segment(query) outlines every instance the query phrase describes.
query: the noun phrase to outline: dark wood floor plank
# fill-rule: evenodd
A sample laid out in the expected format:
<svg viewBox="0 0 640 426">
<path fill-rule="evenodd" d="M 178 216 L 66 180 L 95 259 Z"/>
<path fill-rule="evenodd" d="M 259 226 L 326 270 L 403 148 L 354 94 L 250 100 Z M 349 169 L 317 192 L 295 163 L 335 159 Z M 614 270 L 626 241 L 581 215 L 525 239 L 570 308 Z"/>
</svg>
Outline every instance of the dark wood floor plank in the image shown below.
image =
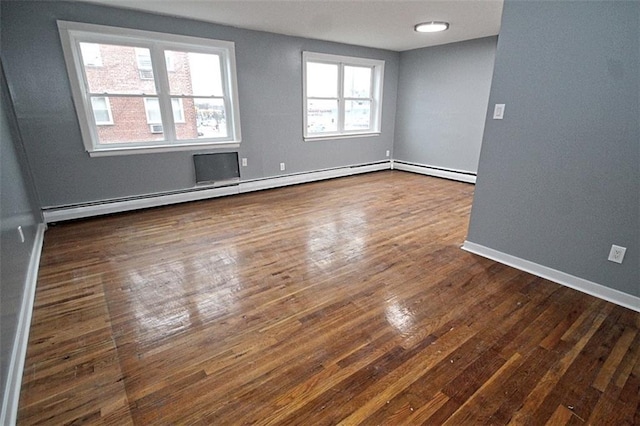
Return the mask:
<svg viewBox="0 0 640 426">
<path fill-rule="evenodd" d="M 45 236 L 19 408 L 19 424 L 254 424 L 258 425 L 485 424 L 640 424 L 640 314 L 460 250 L 467 230 L 474 185 L 394 171 L 387 171 L 72 222 L 50 227 Z"/>
</svg>

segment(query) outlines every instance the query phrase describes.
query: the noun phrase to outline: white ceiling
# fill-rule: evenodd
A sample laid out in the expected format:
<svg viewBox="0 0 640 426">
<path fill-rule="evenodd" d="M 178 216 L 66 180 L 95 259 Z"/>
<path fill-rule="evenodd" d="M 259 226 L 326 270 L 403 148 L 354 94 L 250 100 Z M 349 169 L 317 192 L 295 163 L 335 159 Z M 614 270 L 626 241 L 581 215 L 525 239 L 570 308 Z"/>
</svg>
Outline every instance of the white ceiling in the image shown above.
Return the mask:
<svg viewBox="0 0 640 426">
<path fill-rule="evenodd" d="M 401 51 L 496 35 L 500 28 L 503 0 L 289 0 L 85 0 L 90 2 L 206 21 L 243 28 L 370 47 Z M 416 23 L 433 20 L 450 22 L 450 29 L 442 33 L 424 34 L 414 32 L 413 28 Z"/>
</svg>

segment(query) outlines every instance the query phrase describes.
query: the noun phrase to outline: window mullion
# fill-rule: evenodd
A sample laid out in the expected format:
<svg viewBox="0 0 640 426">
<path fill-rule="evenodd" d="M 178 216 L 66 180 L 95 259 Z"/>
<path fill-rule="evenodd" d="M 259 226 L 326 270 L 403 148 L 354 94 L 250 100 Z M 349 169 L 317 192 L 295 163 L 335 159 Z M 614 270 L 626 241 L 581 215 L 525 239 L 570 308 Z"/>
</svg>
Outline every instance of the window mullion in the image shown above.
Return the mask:
<svg viewBox="0 0 640 426">
<path fill-rule="evenodd" d="M 165 141 L 173 142 L 177 140 L 173 115 L 173 111 L 171 99 L 168 73 L 164 56 L 164 50 L 160 45 L 156 44 L 150 50 L 151 62 L 156 85 L 156 91 L 158 95 L 159 104 Z"/>
<path fill-rule="evenodd" d="M 339 63 L 338 72 L 338 133 L 344 133 L 345 113 L 345 109 L 346 105 L 344 95 L 344 63 Z"/>
</svg>

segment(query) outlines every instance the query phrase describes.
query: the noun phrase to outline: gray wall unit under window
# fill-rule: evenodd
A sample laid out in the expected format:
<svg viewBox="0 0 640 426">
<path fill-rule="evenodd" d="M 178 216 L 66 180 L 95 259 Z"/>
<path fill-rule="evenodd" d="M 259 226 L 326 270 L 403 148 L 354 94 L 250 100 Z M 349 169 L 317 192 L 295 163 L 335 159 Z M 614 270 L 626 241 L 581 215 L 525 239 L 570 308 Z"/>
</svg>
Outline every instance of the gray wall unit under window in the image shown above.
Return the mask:
<svg viewBox="0 0 640 426">
<path fill-rule="evenodd" d="M 223 184 L 239 180 L 240 177 L 239 164 L 237 152 L 229 152 L 227 153 L 220 153 L 198 154 L 193 156 L 195 172 L 195 180 L 197 184 L 204 184 L 208 183 L 215 184 Z"/>
<path fill-rule="evenodd" d="M 16 113 L 43 206 L 52 207 L 193 188 L 193 152 L 164 153 L 90 158 L 84 149 L 74 108 L 57 28 L 56 19 L 156 31 L 235 42 L 242 138 L 238 156 L 248 158 L 248 166 L 241 169 L 243 181 L 281 175 L 280 162 L 286 163 L 286 173 L 296 173 L 386 160 L 385 152 L 393 146 L 399 54 L 394 52 L 246 30 L 207 23 L 77 2 L 1 2 L 3 53 L 7 76 L 14 94 Z M 303 50 L 384 60 L 385 64 L 382 128 L 382 135 L 341 140 L 303 142 L 302 55 Z M 33 70 L 48 70 L 44 74 Z"/>
<path fill-rule="evenodd" d="M 402 52 L 399 57 L 401 62 L 399 79 L 394 152 L 394 159 L 446 169 L 476 173 L 482 138 L 495 56 L 496 36 L 469 41 Z"/>
<path fill-rule="evenodd" d="M 15 126 L 15 121 L 7 93 L 4 78 L 0 77 L 1 100 L 0 105 L 0 292 L 0 327 L 0 370 L 1 376 L 0 401 L 4 400 L 10 365 L 17 331 L 20 312 L 26 288 L 29 264 L 36 237 L 37 225 L 43 221 L 36 203 L 33 189 L 26 162 L 20 146 L 20 139 Z M 18 226 L 22 226 L 25 242 L 21 241 L 20 236 L 17 230 Z"/>
<path fill-rule="evenodd" d="M 502 27 L 498 45 L 490 101 L 490 113 L 497 102 L 507 104 L 503 121 L 487 118 L 468 237 L 468 241 L 640 297 L 640 2 L 578 2 L 508 1 L 504 5 Z M 622 265 L 606 261 L 612 243 L 628 248 Z"/>
</svg>

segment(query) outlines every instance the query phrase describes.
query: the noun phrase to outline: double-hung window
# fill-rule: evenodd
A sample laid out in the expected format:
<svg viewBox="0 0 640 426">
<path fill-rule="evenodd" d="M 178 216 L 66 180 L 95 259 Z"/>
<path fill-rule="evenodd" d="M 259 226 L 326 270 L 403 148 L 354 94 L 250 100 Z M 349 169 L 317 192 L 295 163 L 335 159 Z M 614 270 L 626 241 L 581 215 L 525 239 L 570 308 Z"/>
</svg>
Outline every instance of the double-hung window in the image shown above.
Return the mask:
<svg viewBox="0 0 640 426">
<path fill-rule="evenodd" d="M 304 75 L 303 80 L 304 102 L 304 136 L 306 140 L 359 136 L 380 133 L 382 106 L 382 91 L 384 67 L 384 61 L 361 58 L 340 56 L 310 52 L 303 52 Z"/>
<path fill-rule="evenodd" d="M 93 113 L 96 125 L 109 125 L 113 124 L 113 121 L 108 97 L 96 97 L 91 97 L 92 107 Z"/>
<path fill-rule="evenodd" d="M 74 101 L 85 148 L 92 155 L 108 155 L 193 149 L 237 147 L 240 141 L 240 125 L 235 64 L 234 44 L 230 42 L 105 26 L 58 21 Z"/>
</svg>

